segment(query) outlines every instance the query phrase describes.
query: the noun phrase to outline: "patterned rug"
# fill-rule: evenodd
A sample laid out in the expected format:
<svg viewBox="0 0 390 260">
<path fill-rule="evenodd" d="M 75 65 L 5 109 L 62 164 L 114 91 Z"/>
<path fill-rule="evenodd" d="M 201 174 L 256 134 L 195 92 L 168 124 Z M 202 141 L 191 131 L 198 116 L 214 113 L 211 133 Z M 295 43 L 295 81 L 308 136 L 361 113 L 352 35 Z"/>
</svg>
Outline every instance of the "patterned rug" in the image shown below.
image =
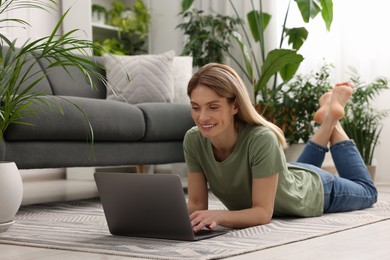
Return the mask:
<svg viewBox="0 0 390 260">
<path fill-rule="evenodd" d="M 390 218 L 390 201 L 379 201 L 374 207 L 364 210 L 346 213 L 329 214 L 314 218 L 296 218 L 274 219 L 270 224 L 239 230 L 233 230 L 224 235 L 196 242 L 187 242 L 141 238 L 113 236 L 109 234 L 101 205 L 98 199 L 35 205 L 21 207 L 15 219 L 15 224 L 6 231 L 0 234 L 0 243 L 45 248 L 113 255 L 158 259 L 216 259 L 233 256 L 279 246 L 342 231 L 385 220 Z M 216 201 L 211 201 L 211 208 L 219 209 L 223 207 Z"/>
</svg>

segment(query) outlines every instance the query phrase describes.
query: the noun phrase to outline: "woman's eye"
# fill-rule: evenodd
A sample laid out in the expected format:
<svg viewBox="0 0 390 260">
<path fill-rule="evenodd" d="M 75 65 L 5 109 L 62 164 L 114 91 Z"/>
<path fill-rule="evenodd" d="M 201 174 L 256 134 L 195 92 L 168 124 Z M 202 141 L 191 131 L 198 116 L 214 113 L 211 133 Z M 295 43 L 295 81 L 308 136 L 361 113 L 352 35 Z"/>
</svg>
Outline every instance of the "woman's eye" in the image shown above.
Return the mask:
<svg viewBox="0 0 390 260">
<path fill-rule="evenodd" d="M 219 108 L 218 106 L 210 106 L 210 109 L 215 110 Z"/>
<path fill-rule="evenodd" d="M 199 110 L 199 107 L 192 107 L 192 110 L 197 111 Z"/>
</svg>

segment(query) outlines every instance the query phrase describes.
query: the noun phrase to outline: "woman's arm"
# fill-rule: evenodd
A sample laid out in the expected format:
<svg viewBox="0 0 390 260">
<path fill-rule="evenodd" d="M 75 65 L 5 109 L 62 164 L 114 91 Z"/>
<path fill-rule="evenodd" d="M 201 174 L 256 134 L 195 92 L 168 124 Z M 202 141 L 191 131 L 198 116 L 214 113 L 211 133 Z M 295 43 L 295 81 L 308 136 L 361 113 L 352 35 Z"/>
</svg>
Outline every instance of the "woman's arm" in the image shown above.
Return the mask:
<svg viewBox="0 0 390 260">
<path fill-rule="evenodd" d="M 208 193 L 207 182 L 205 177 L 203 173 L 199 172 L 189 172 L 188 175 L 188 200 L 187 207 L 190 214 L 196 211 L 203 210 L 207 210 L 208 208 Z"/>
<path fill-rule="evenodd" d="M 191 221 L 194 231 L 196 232 L 205 227 L 213 229 L 218 225 L 230 228 L 244 228 L 269 223 L 272 218 L 274 206 L 275 196 L 277 188 L 278 178 L 278 173 L 269 177 L 257 179 L 253 179 L 252 188 L 252 207 L 247 209 L 235 211 L 221 210 L 200 210 L 193 212 L 190 216 Z"/>
</svg>

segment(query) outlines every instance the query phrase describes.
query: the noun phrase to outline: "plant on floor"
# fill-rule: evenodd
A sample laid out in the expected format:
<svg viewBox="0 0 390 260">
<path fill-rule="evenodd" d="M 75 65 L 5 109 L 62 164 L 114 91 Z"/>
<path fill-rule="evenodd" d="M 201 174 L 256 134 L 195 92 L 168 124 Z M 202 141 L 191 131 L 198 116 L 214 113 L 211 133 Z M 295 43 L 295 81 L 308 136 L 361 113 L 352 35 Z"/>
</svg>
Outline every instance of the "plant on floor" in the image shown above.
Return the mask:
<svg viewBox="0 0 390 260">
<path fill-rule="evenodd" d="M 43 93 L 37 92 L 37 84 L 47 75 L 41 75 L 32 68 L 40 61 L 49 61 L 48 66 L 43 68 L 61 67 L 65 70 L 73 67 L 79 69 L 85 76 L 91 86 L 95 86 L 91 78 L 94 77 L 104 82 L 108 87 L 107 81 L 92 68 L 95 67 L 100 67 L 86 55 L 93 50 L 99 49 L 99 45 L 94 45 L 91 41 L 78 39 L 74 36 L 77 30 L 73 30 L 63 35 L 60 34 L 61 25 L 65 17 L 69 11 L 68 9 L 58 22 L 50 35 L 34 40 L 24 42 L 19 46 L 17 40 L 9 39 L 5 34 L 0 33 L 0 136 L 0 141 L 4 133 L 10 124 L 29 124 L 23 120 L 28 116 L 37 114 L 32 107 L 56 109 L 62 113 L 62 110 L 57 101 L 60 97 L 56 97 Z M 48 11 L 57 9 L 58 5 L 55 0 L 38 0 L 34 1 L 14 0 L 4 0 L 0 2 L 0 15 L 7 17 L 6 13 L 16 9 L 27 8 L 36 8 Z M 3 29 L 8 26 L 30 26 L 25 20 L 15 18 L 1 18 L 0 25 Z M 93 139 L 93 132 L 85 114 L 77 105 L 72 103 L 84 116 L 86 124 L 89 129 L 91 139 Z"/>
<path fill-rule="evenodd" d="M 352 75 L 350 80 L 355 86 L 353 94 L 345 109 L 345 117 L 340 121 L 347 134 L 352 139 L 353 139 L 366 165 L 372 165 L 374 154 L 382 129 L 382 121 L 388 114 L 388 110 L 379 110 L 373 107 L 373 100 L 384 90 L 389 89 L 387 79 L 383 77 L 379 77 L 372 82 L 367 84 L 361 81 L 360 77 L 356 71 L 352 71 Z"/>
</svg>

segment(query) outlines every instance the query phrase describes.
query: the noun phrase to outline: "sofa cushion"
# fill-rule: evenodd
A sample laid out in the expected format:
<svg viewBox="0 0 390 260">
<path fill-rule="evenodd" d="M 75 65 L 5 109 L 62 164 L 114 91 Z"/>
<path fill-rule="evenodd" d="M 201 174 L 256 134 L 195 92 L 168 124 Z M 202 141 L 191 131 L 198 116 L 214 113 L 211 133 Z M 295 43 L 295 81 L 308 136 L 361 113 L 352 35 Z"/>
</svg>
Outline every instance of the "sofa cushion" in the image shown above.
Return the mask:
<svg viewBox="0 0 390 260">
<path fill-rule="evenodd" d="M 95 98 L 106 99 L 106 87 L 102 81 L 98 80 L 96 76 L 90 74 L 93 85 L 92 87 L 89 80 L 78 68 L 74 67 L 67 67 L 68 72 L 61 67 L 49 67 L 51 63 L 47 60 L 43 60 L 38 61 L 47 75 L 47 77 L 51 85 L 54 95 L 73 96 Z M 104 76 L 105 76 L 104 63 L 101 57 L 95 57 L 94 60 L 99 66 L 93 67 L 92 70 Z"/>
<path fill-rule="evenodd" d="M 123 101 L 134 104 L 148 102 L 173 102 L 173 78 L 172 71 L 174 52 L 170 51 L 159 55 L 145 55 L 123 56 L 105 54 L 104 56 L 107 79 L 110 84 L 114 89 L 115 93 L 110 89 L 107 89 L 107 99 Z M 124 78 L 123 72 L 124 69 L 131 78 L 130 83 L 125 76 Z"/>
<path fill-rule="evenodd" d="M 88 125 L 79 109 L 75 105 L 85 112 L 92 127 L 95 141 L 138 141 L 144 136 L 145 130 L 145 121 L 142 111 L 137 107 L 133 105 L 121 102 L 77 97 L 66 97 L 66 101 L 63 97 L 53 96 L 52 99 L 62 107 L 63 113 L 62 115 L 54 105 L 51 110 L 41 104 L 40 107 L 33 107 L 36 111 L 35 115 L 28 118 L 24 118 L 24 121 L 33 124 L 33 126 L 14 124 L 9 127 L 5 134 L 6 141 L 35 141 L 40 140 L 71 141 L 84 141 L 90 138 L 88 134 Z M 49 102 L 51 97 L 48 97 Z"/>
<path fill-rule="evenodd" d="M 141 109 L 144 115 L 146 124 L 146 132 L 143 141 L 182 141 L 187 130 L 194 126 L 194 123 L 191 117 L 191 112 L 189 104 L 170 103 L 145 103 L 141 104 L 137 104 L 136 106 Z"/>
<path fill-rule="evenodd" d="M 26 80 L 26 81 L 21 84 L 21 88 L 19 89 L 19 93 L 23 91 L 28 87 L 34 82 L 40 78 L 42 78 L 37 82 L 35 86 L 31 88 L 29 92 L 34 93 L 38 93 L 53 94 L 51 87 L 47 78 L 45 77 L 41 67 L 39 63 L 31 53 L 27 53 L 25 61 L 20 75 L 24 75 L 27 71 L 27 69 L 31 69 Z M 2 53 L 4 57 L 9 50 L 9 46 L 4 45 L 2 49 Z M 12 69 L 14 68 L 8 67 L 3 68 L 6 69 Z M 13 52 L 13 54 L 18 55 L 18 53 Z M 9 59 L 13 59 L 12 55 Z M 20 50 L 16 50 L 16 52 L 18 51 Z"/>
</svg>

